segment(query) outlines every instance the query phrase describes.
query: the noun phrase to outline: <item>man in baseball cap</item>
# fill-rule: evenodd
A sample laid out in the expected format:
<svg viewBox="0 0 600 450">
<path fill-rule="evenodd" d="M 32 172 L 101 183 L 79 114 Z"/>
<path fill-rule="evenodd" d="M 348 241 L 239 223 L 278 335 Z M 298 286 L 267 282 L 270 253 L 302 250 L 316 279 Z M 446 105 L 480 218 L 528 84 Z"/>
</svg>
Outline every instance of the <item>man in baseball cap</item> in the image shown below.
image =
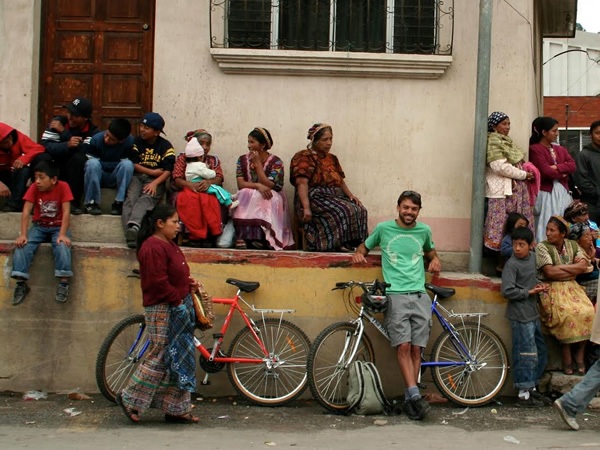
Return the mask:
<svg viewBox="0 0 600 450">
<path fill-rule="evenodd" d="M 164 134 L 163 129 L 165 125 L 165 122 L 161 115 L 155 112 L 149 112 L 144 115 L 142 119 L 141 123 Z"/>
<path fill-rule="evenodd" d="M 81 97 L 77 97 L 70 103 L 64 106 L 70 113 L 74 115 L 79 117 L 90 118 L 92 114 L 92 110 L 93 110 L 91 101 L 85 98 Z"/>
</svg>

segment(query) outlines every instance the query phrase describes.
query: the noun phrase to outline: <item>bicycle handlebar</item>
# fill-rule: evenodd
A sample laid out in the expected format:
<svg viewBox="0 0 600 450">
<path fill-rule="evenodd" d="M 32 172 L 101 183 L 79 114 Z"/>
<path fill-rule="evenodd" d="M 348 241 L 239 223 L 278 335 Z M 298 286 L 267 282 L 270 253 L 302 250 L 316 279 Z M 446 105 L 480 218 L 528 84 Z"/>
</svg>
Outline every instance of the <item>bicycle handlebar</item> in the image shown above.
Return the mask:
<svg viewBox="0 0 600 450">
<path fill-rule="evenodd" d="M 335 286 L 332 290 L 336 290 L 350 288 L 356 286 L 360 286 L 366 293 L 368 289 L 374 290 L 372 291 L 379 290 L 385 295 L 385 289 L 391 286 L 391 284 L 376 279 L 370 282 L 353 281 L 341 282 L 337 282 Z"/>
</svg>

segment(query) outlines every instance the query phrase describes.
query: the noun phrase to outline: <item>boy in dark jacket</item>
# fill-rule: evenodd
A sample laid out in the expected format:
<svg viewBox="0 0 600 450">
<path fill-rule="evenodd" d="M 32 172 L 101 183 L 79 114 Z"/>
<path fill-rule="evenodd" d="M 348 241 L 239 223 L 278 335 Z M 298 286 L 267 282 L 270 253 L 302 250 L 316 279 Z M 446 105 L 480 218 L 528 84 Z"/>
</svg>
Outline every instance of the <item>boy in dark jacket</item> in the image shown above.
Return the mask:
<svg viewBox="0 0 600 450">
<path fill-rule="evenodd" d="M 91 122 L 92 110 L 92 103 L 87 98 L 77 97 L 69 104 L 64 106 L 67 111 L 67 116 L 55 116 L 43 134 L 41 142 L 47 151 L 37 159 L 52 160 L 59 170 L 59 178 L 69 184 L 74 198 L 71 207 L 71 214 L 80 214 L 84 211 L 81 206 L 81 202 L 84 190 L 84 169 L 87 158 L 84 151 L 84 145 L 90 142 L 91 137 L 99 131 L 97 126 Z"/>
<path fill-rule="evenodd" d="M 101 187 L 117 188 L 117 192 L 111 211 L 111 215 L 121 215 L 126 193 L 134 171 L 133 161 L 136 156 L 133 144 L 134 140 L 131 134 L 131 123 L 122 117 L 111 121 L 107 130 L 96 134 L 91 138 L 90 143 L 85 145 L 85 150 L 88 160 L 85 165 L 84 185 L 85 195 L 85 211 L 93 215 L 101 214 L 100 204 L 101 198 Z"/>
</svg>

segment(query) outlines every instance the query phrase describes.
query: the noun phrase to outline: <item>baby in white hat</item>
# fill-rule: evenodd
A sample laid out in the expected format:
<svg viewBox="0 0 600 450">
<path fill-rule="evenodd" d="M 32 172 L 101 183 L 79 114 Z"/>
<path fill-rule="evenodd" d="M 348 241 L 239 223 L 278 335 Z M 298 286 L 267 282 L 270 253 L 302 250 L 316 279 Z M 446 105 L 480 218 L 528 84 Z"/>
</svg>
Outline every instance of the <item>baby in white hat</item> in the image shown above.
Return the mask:
<svg viewBox="0 0 600 450">
<path fill-rule="evenodd" d="M 192 138 L 188 142 L 185 149 L 186 163 L 187 161 L 185 175 L 188 182 L 198 182 L 203 180 L 215 178 L 216 172 L 208 167 L 204 162 L 199 159 L 204 155 L 204 151 L 200 144 L 196 138 Z M 237 200 L 233 201 L 232 196 L 227 190 L 218 185 L 213 184 L 205 191 L 209 194 L 215 195 L 220 204 L 226 206 L 230 209 L 237 207 L 239 203 Z"/>
</svg>

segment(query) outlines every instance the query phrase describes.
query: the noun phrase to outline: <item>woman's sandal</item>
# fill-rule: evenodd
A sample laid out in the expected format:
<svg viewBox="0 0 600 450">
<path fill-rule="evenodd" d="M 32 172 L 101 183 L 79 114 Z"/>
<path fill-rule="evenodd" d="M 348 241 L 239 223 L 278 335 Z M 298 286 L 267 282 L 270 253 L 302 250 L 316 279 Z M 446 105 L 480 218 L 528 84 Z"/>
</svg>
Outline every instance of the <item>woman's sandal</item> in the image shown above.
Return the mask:
<svg viewBox="0 0 600 450">
<path fill-rule="evenodd" d="M 191 413 L 188 413 L 178 416 L 167 414 L 165 414 L 165 421 L 168 423 L 191 424 L 195 424 L 199 422 L 200 420 L 201 419 L 195 416 L 194 417 Z"/>
<path fill-rule="evenodd" d="M 571 364 L 563 364 L 563 371 L 565 375 L 573 375 L 573 365 Z"/>
<path fill-rule="evenodd" d="M 577 367 L 577 374 L 582 376 L 585 375 L 586 371 L 586 368 L 585 363 L 581 362 L 581 363 L 578 362 L 576 363 Z"/>
<path fill-rule="evenodd" d="M 123 400 L 121 394 L 116 395 L 116 402 L 121 408 L 123 412 L 128 419 L 134 423 L 139 423 L 139 420 L 138 411 L 129 409 L 123 402 Z"/>
</svg>

